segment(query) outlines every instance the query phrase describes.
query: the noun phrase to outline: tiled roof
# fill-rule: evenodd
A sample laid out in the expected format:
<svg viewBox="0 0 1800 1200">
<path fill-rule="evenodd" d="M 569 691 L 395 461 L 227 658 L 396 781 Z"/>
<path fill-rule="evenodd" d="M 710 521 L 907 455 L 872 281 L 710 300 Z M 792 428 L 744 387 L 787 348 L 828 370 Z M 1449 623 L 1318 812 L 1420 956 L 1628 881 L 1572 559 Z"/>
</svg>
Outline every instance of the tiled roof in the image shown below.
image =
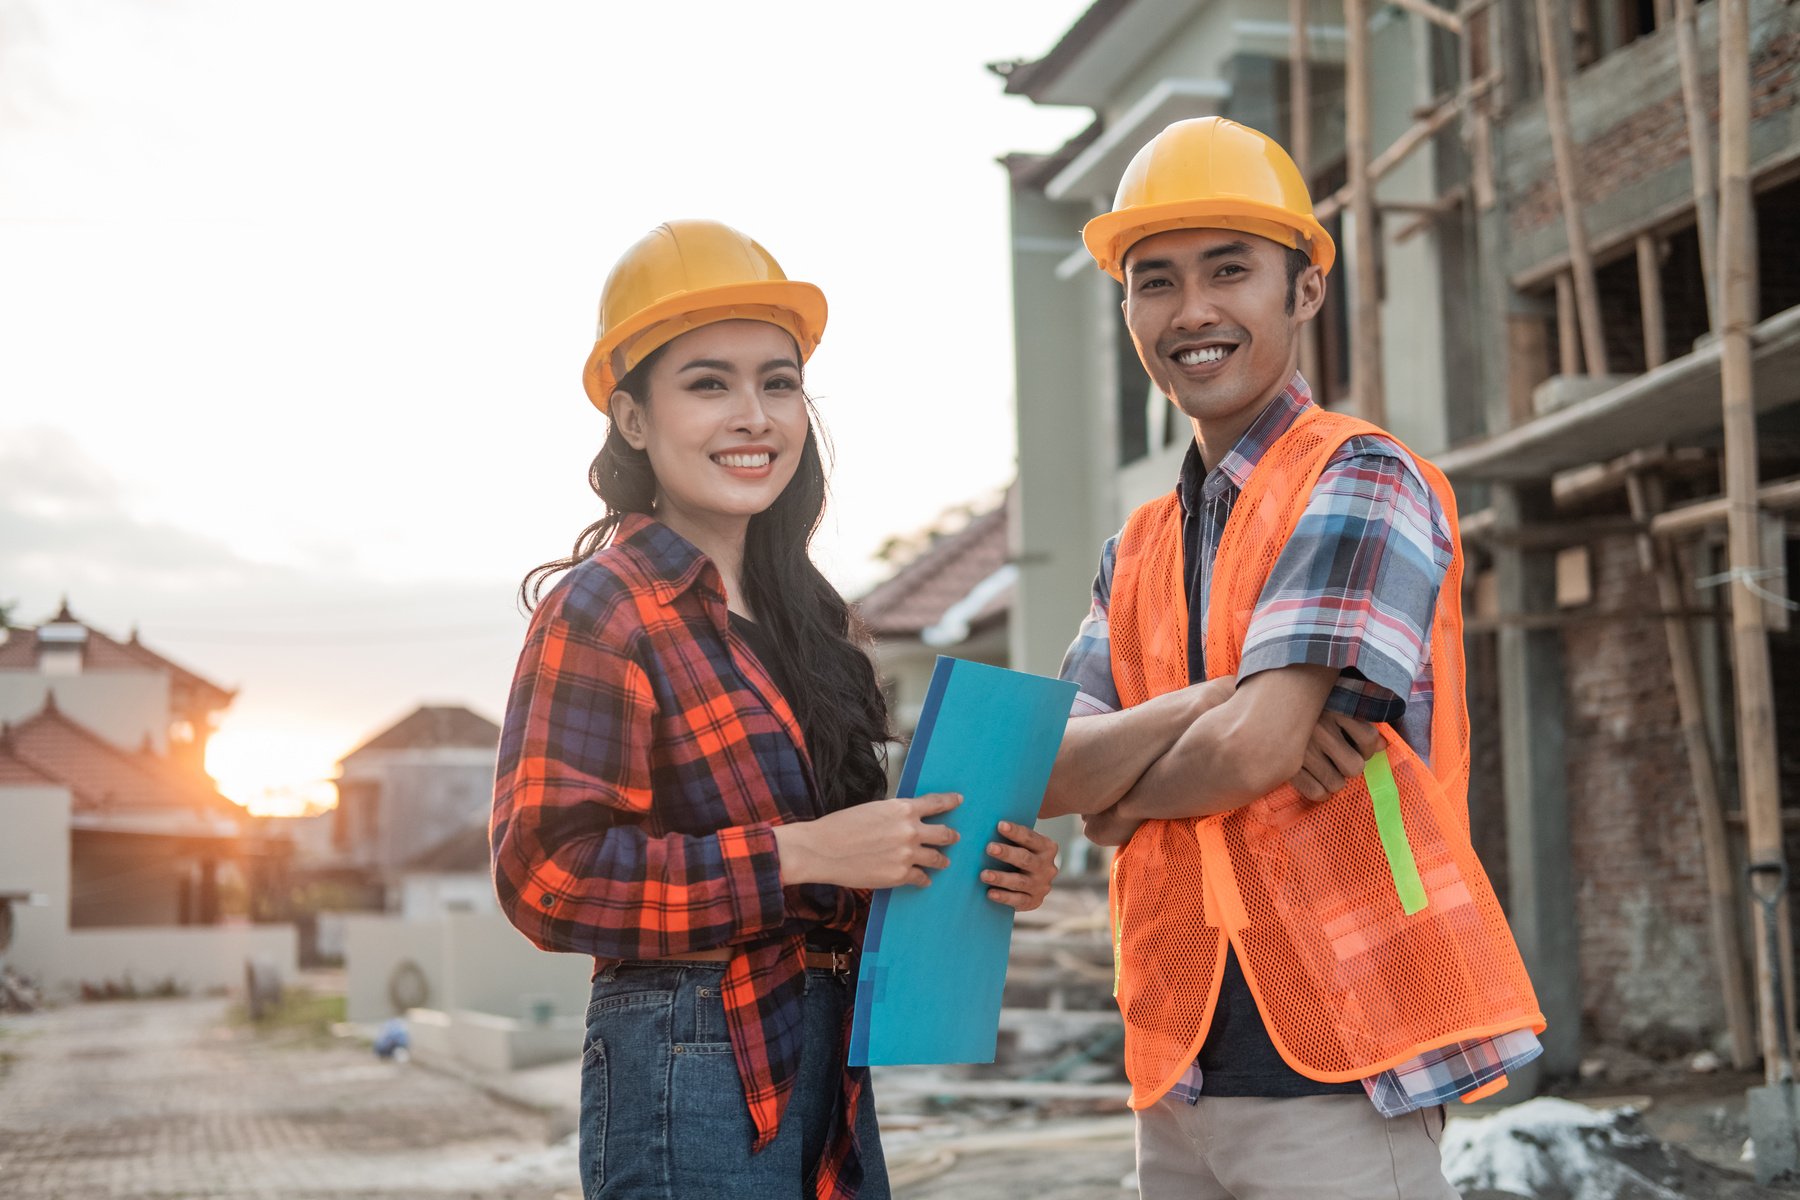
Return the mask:
<svg viewBox="0 0 1800 1200">
<path fill-rule="evenodd" d="M 190 776 L 161 758 L 122 751 L 57 708 L 52 691 L 43 711 L 5 729 L 5 738 L 15 756 L 36 771 L 73 791 L 77 809 L 189 809 L 209 816 L 242 817 L 243 810 L 218 793 L 204 777 Z"/>
<path fill-rule="evenodd" d="M 83 668 L 89 670 L 156 670 L 168 673 L 176 687 L 184 686 L 201 694 L 209 709 L 223 708 L 234 697 L 233 692 L 209 681 L 142 644 L 135 629 L 127 641 L 121 642 L 74 616 L 65 602 L 59 613 L 45 624 L 76 624 L 87 630 L 82 659 Z M 0 643 L 0 670 L 37 670 L 40 645 L 37 628 L 10 629 L 5 641 Z"/>
<path fill-rule="evenodd" d="M 59 786 L 55 780 L 19 756 L 13 743 L 10 729 L 0 733 L 0 786 Z"/>
<path fill-rule="evenodd" d="M 434 846 L 418 855 L 406 865 L 405 870 L 423 872 L 488 872 L 491 868 L 491 859 L 488 824 L 484 818 L 450 835 Z"/>
<path fill-rule="evenodd" d="M 499 725 L 461 706 L 421 706 L 411 714 L 356 748 L 346 758 L 368 750 L 419 749 L 447 747 L 497 748 L 500 735 Z"/>
<path fill-rule="evenodd" d="M 953 606 L 967 598 L 976 587 L 992 577 L 1008 562 L 1007 511 L 1015 489 L 1009 489 L 1005 502 L 975 517 L 962 530 L 940 537 L 856 602 L 857 612 L 876 638 L 916 637 L 939 622 Z M 1009 610 L 1014 589 L 1007 587 L 988 599 L 967 623 L 977 628 Z"/>
<path fill-rule="evenodd" d="M 1022 94 L 1035 98 L 1061 75 L 1130 4 L 1134 0 L 1095 0 L 1049 52 L 1038 60 L 990 64 L 990 70 L 1004 78 L 1006 94 Z"/>
</svg>

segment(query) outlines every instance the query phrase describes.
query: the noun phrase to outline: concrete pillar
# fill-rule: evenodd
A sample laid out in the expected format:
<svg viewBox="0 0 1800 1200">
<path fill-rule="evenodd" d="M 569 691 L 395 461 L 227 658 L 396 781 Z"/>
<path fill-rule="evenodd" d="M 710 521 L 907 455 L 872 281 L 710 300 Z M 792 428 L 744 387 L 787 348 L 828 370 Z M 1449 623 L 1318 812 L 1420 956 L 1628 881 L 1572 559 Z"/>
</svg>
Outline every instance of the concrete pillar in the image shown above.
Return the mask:
<svg viewBox="0 0 1800 1200">
<path fill-rule="evenodd" d="M 1522 1096 L 1541 1091 L 1544 1080 L 1575 1075 L 1581 1054 L 1581 1001 L 1565 756 L 1565 682 L 1560 632 L 1555 627 L 1533 628 L 1518 619 L 1555 614 L 1555 552 L 1519 549 L 1500 537 L 1495 555 L 1501 626 L 1498 650 L 1509 876 L 1509 918 L 1549 1026 L 1543 1037 L 1546 1054 L 1514 1081 Z M 1493 498 L 1499 531 L 1553 518 L 1555 512 L 1548 482 L 1528 485 L 1494 485 Z"/>
</svg>

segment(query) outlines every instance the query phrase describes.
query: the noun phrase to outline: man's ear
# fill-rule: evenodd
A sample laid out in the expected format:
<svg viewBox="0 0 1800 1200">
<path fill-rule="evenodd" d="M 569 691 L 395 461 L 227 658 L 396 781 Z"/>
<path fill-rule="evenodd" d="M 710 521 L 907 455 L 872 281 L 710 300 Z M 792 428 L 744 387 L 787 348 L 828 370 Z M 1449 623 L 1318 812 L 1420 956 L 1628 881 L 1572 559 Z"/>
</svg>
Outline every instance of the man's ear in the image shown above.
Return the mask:
<svg viewBox="0 0 1800 1200">
<path fill-rule="evenodd" d="M 645 430 L 645 410 L 630 392 L 615 388 L 609 400 L 608 413 L 615 427 L 633 449 L 644 451 L 647 441 Z"/>
<path fill-rule="evenodd" d="M 1296 295 L 1295 316 L 1301 320 L 1310 320 L 1316 317 L 1322 306 L 1326 295 L 1326 278 L 1317 265 L 1309 265 L 1296 282 Z"/>
</svg>

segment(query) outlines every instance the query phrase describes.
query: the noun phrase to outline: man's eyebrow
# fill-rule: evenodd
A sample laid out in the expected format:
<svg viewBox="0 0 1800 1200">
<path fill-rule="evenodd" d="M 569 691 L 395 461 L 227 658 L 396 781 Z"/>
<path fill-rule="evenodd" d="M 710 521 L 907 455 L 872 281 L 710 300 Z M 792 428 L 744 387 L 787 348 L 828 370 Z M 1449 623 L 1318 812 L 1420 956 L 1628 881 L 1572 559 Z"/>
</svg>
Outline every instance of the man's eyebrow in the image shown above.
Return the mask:
<svg viewBox="0 0 1800 1200">
<path fill-rule="evenodd" d="M 1207 261 L 1222 257 L 1240 255 L 1250 253 L 1252 248 L 1248 243 L 1241 241 L 1234 241 L 1206 249 L 1200 256 L 1203 261 Z"/>
<path fill-rule="evenodd" d="M 1164 258 L 1144 260 L 1134 260 L 1128 263 L 1126 267 L 1128 273 L 1134 273 L 1173 269 L 1174 265 L 1173 260 Z"/>
</svg>

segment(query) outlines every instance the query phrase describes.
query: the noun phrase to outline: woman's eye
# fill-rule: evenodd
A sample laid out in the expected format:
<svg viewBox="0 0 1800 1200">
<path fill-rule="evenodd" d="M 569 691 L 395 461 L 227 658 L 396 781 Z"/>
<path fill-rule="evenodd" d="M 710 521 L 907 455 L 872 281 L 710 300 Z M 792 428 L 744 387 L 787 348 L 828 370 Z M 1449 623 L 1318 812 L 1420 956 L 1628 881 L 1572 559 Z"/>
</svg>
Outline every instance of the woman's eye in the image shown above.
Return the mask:
<svg viewBox="0 0 1800 1200">
<path fill-rule="evenodd" d="M 786 376 L 775 376 L 766 381 L 765 388 L 770 390 L 787 391 L 796 389 L 799 385 L 797 380 Z"/>
<path fill-rule="evenodd" d="M 723 390 L 726 386 L 723 381 L 715 377 L 704 377 L 695 381 L 689 385 L 692 390 L 703 391 Z"/>
</svg>

